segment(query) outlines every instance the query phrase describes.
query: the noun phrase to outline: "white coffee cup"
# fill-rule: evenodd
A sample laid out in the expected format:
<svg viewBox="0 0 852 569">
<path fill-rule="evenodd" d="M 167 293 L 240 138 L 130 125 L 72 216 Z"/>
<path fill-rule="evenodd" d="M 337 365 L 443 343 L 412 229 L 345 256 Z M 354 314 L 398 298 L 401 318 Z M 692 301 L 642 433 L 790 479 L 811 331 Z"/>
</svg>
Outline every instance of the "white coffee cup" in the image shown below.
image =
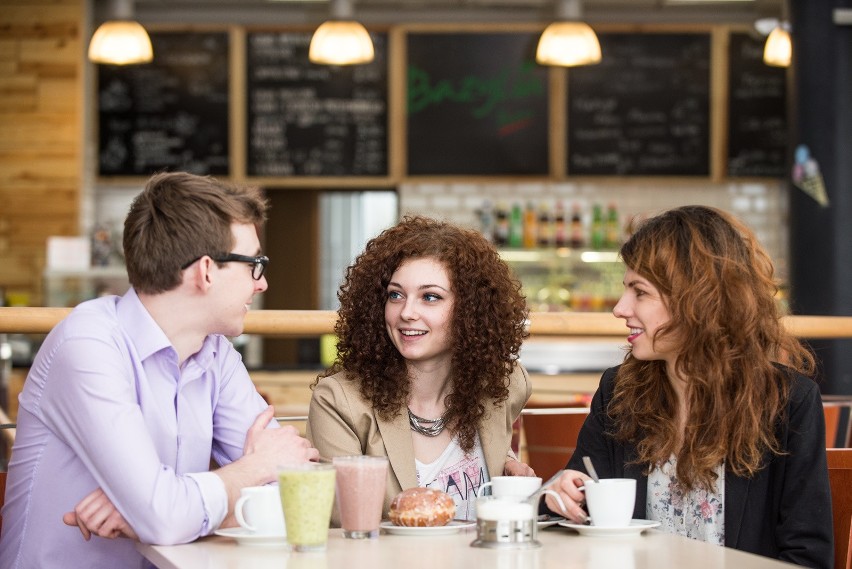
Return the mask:
<svg viewBox="0 0 852 569">
<path fill-rule="evenodd" d="M 629 527 L 634 509 L 636 490 L 636 479 L 612 478 L 598 481 L 586 480 L 584 484 L 584 489 L 589 512 L 591 525 L 598 527 Z"/>
<path fill-rule="evenodd" d="M 239 525 L 256 535 L 282 536 L 286 535 L 284 518 L 278 486 L 270 483 L 271 485 L 246 487 L 241 489 L 241 494 L 235 505 L 235 516 Z"/>
<path fill-rule="evenodd" d="M 485 488 L 490 487 L 492 495 L 496 498 L 503 500 L 516 501 L 516 502 L 524 500 L 534 493 L 541 487 L 542 481 L 541 477 L 511 476 L 495 476 L 479 488 L 478 495 L 483 497 Z"/>
</svg>

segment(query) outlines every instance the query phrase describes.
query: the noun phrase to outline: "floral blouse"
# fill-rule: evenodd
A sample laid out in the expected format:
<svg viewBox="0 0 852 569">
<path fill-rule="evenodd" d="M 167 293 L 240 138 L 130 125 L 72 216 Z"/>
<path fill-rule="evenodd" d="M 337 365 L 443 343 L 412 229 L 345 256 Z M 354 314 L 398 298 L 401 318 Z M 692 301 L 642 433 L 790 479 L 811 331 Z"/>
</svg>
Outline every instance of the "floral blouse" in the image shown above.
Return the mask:
<svg viewBox="0 0 852 569">
<path fill-rule="evenodd" d="M 665 464 L 654 469 L 648 476 L 647 501 L 646 506 L 647 515 L 650 520 L 659 521 L 661 530 L 718 545 L 724 545 L 725 528 L 724 517 L 724 495 L 725 477 L 724 464 L 718 465 L 716 469 L 717 478 L 715 492 L 698 487 L 686 493 L 676 479 L 676 459 L 673 455 Z"/>
</svg>

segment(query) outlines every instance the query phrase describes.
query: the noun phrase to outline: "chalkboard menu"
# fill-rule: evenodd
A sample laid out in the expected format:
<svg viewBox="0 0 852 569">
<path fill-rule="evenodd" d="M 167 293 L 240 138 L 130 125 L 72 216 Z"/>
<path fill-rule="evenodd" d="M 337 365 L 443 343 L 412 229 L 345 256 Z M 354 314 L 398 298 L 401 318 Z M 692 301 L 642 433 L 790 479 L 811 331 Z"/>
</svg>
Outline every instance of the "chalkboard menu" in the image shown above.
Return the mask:
<svg viewBox="0 0 852 569">
<path fill-rule="evenodd" d="M 570 69 L 568 73 L 568 174 L 573 175 L 666 176 L 708 176 L 710 171 L 710 67 L 711 39 L 709 33 L 599 33 L 603 61 L 598 64 Z"/>
<path fill-rule="evenodd" d="M 728 103 L 729 107 L 727 169 L 728 176 L 758 176 L 781 177 L 785 176 L 788 138 L 786 111 L 786 72 L 784 68 L 769 66 L 763 63 L 764 38 L 753 37 L 745 33 L 735 33 L 730 35 L 729 52 L 729 84 Z"/>
<path fill-rule="evenodd" d="M 548 173 L 548 118 L 547 69 L 536 64 L 534 58 L 539 33 L 412 33 L 408 35 L 407 120 L 408 175 L 543 175 Z"/>
<path fill-rule="evenodd" d="M 229 175 L 228 70 L 229 41 L 227 32 L 151 32 L 154 61 L 148 64 L 124 66 L 98 65 L 99 175 L 131 175 L 148 176 L 158 171 L 182 170 L 198 174 Z"/>
<path fill-rule="evenodd" d="M 387 91 L 387 34 L 371 33 L 375 51 L 374 62 L 352 66 L 317 65 L 310 62 L 308 55 L 311 33 L 279 32 L 265 32 L 247 34 L 247 173 L 251 176 L 350 176 L 387 174 Z"/>
</svg>

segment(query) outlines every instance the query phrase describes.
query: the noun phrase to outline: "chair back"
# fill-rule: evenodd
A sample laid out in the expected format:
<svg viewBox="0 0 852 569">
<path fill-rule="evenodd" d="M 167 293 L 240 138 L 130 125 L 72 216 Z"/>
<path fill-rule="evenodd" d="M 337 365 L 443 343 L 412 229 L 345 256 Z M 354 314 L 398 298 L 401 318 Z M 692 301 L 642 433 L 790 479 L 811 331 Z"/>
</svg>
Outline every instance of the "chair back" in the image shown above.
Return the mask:
<svg viewBox="0 0 852 569">
<path fill-rule="evenodd" d="M 574 452 L 579 432 L 588 414 L 588 409 L 585 404 L 572 401 L 570 402 L 542 403 L 529 403 L 522 413 L 521 418 L 522 429 L 525 440 L 528 464 L 542 479 L 548 479 L 559 470 L 564 469 Z"/>
<path fill-rule="evenodd" d="M 837 434 L 840 424 L 841 407 L 834 405 L 824 404 L 823 406 L 825 423 L 826 443 L 826 448 L 836 447 Z"/>
<path fill-rule="evenodd" d="M 852 569 L 852 449 L 848 448 L 826 448 L 830 486 L 831 487 L 835 548 L 835 569 Z"/>
<path fill-rule="evenodd" d="M 845 395 L 822 395 L 826 430 L 826 448 L 844 448 L 852 446 L 852 397 Z"/>
</svg>

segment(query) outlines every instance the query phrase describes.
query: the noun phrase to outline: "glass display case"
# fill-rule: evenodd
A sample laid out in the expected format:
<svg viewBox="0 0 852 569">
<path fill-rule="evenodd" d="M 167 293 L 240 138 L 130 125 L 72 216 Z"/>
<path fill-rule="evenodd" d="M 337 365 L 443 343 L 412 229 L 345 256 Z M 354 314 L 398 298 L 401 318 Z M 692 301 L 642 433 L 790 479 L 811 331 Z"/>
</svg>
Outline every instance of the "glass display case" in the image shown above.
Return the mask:
<svg viewBox="0 0 852 569">
<path fill-rule="evenodd" d="M 61 307 L 72 307 L 86 300 L 109 294 L 122 295 L 129 287 L 125 266 L 100 266 L 81 270 L 63 269 L 48 269 L 43 273 L 44 285 L 44 300 L 46 306 Z"/>
<path fill-rule="evenodd" d="M 565 311 L 611 311 L 623 290 L 624 265 L 619 259 L 617 251 L 563 248 L 537 249 L 499 249 L 500 256 L 508 264 L 522 284 L 530 311 L 544 312 Z"/>
</svg>

